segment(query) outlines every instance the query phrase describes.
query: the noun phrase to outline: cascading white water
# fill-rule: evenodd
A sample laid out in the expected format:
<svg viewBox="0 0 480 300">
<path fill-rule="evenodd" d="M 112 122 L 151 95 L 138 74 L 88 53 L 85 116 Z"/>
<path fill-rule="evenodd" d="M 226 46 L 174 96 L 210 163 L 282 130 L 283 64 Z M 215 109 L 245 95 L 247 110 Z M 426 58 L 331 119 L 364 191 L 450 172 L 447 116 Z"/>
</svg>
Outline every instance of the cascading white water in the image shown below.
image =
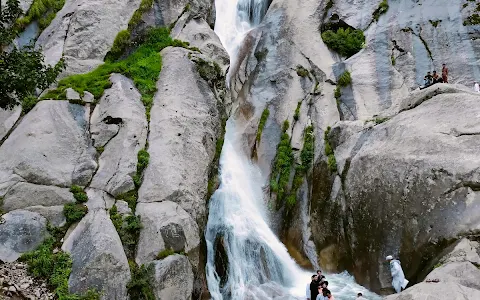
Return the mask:
<svg viewBox="0 0 480 300">
<path fill-rule="evenodd" d="M 305 299 L 305 290 L 313 271 L 302 270 L 289 255 L 287 249 L 278 239 L 270 228 L 264 201 L 262 188 L 265 183 L 258 167 L 251 162 L 242 152 L 240 136 L 235 127 L 235 120 L 230 119 L 227 124 L 225 140 L 220 161 L 220 186 L 210 200 L 209 215 L 205 236 L 207 247 L 207 258 L 206 271 L 208 287 L 213 300 L 228 300 Z M 239 45 L 247 32 L 260 22 L 267 8 L 269 0 L 216 0 L 216 31 L 233 61 Z M 379 298 L 355 283 L 352 277 L 346 274 L 328 274 L 327 279 L 337 300 L 354 299 L 357 292 L 361 292 L 371 300 Z"/>
</svg>

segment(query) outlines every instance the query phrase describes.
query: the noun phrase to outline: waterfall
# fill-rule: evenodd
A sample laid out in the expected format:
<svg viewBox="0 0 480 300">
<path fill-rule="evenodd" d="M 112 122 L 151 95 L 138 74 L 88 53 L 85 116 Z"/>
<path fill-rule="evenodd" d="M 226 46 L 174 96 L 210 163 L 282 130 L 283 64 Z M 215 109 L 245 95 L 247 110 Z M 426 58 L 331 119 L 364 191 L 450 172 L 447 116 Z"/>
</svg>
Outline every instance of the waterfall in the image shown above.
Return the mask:
<svg viewBox="0 0 480 300">
<path fill-rule="evenodd" d="M 243 153 L 240 139 L 241 133 L 236 130 L 235 121 L 232 117 L 227 123 L 225 140 L 220 161 L 220 186 L 210 199 L 208 220 L 205 235 L 207 247 L 207 257 L 206 272 L 208 287 L 213 300 L 230 300 L 305 299 L 305 291 L 313 271 L 302 270 L 289 255 L 287 250 L 270 228 L 262 188 L 266 183 L 262 176 L 258 167 Z M 216 25 L 215 30 L 233 61 L 239 45 L 247 32 L 260 23 L 267 10 L 270 0 L 216 0 Z M 355 299 L 356 293 L 361 292 L 373 300 L 377 297 L 355 283 L 352 277 L 345 273 L 343 274 L 327 274 L 329 286 L 337 300 L 348 299 Z"/>
</svg>

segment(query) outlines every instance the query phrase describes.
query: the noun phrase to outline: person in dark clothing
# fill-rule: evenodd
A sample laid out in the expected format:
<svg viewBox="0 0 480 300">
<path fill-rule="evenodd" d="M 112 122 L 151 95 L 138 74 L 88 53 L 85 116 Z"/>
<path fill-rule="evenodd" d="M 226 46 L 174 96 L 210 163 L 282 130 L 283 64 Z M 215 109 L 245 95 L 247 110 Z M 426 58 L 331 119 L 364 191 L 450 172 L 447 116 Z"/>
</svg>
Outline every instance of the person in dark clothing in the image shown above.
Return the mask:
<svg viewBox="0 0 480 300">
<path fill-rule="evenodd" d="M 320 284 L 324 279 L 325 281 L 325 277 L 326 276 L 322 275 L 322 271 L 321 270 L 317 270 L 317 282 Z"/>
<path fill-rule="evenodd" d="M 443 81 L 443 79 L 438 75 L 436 71 L 433 71 L 433 75 L 432 76 L 433 80 L 433 84 L 438 83 L 442 83 Z"/>
<path fill-rule="evenodd" d="M 316 275 L 312 275 L 312 280 L 310 284 L 310 288 L 311 298 L 309 299 L 316 299 L 318 294 L 318 286 L 317 277 L 319 277 L 315 274 Z"/>
</svg>

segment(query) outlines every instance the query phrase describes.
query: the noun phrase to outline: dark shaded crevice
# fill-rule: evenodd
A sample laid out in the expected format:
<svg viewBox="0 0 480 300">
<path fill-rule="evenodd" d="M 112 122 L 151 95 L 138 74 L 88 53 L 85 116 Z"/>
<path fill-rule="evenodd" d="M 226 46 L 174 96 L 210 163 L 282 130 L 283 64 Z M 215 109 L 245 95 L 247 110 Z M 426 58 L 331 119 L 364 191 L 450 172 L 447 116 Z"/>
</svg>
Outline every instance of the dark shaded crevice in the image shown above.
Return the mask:
<svg viewBox="0 0 480 300">
<path fill-rule="evenodd" d="M 444 192 L 443 195 L 449 194 L 459 189 L 464 188 L 469 188 L 472 190 L 477 192 L 480 191 L 480 182 L 470 181 L 463 181 L 459 183 L 458 183 L 451 188 Z"/>
</svg>

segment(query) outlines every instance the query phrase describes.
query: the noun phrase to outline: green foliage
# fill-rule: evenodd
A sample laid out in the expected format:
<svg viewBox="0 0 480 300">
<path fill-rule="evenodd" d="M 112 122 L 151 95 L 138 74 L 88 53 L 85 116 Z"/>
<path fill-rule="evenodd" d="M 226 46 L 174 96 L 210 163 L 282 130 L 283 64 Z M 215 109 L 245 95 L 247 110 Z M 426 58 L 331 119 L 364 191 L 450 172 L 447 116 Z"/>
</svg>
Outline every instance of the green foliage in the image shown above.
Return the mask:
<svg viewBox="0 0 480 300">
<path fill-rule="evenodd" d="M 383 0 L 379 5 L 377 9 L 373 12 L 372 17 L 375 21 L 378 21 L 379 17 L 383 14 L 385 14 L 388 10 L 389 6 L 387 0 Z"/>
<path fill-rule="evenodd" d="M 259 123 L 257 132 L 256 137 L 256 141 L 260 143 L 261 139 L 262 134 L 270 113 L 268 107 L 266 107 L 262 113 Z"/>
<path fill-rule="evenodd" d="M 436 28 L 442 20 L 434 20 L 436 21 L 429 20 L 430 24 L 434 27 Z"/>
<path fill-rule="evenodd" d="M 63 213 L 64 213 L 66 220 L 67 224 L 72 224 L 76 222 L 81 220 L 87 213 L 88 209 L 85 205 L 73 203 L 69 203 L 64 205 Z"/>
<path fill-rule="evenodd" d="M 117 35 L 112 46 L 111 50 L 107 53 L 105 57 L 105 61 L 114 61 L 118 59 L 124 52 L 130 43 L 129 44 L 130 36 L 130 31 L 128 30 L 121 30 Z"/>
<path fill-rule="evenodd" d="M 391 118 L 387 117 L 378 117 L 374 119 L 374 121 L 376 124 L 380 124 L 385 122 L 389 120 Z"/>
<path fill-rule="evenodd" d="M 65 3 L 65 0 L 34 0 L 31 5 L 27 13 L 24 17 L 20 18 L 16 21 L 16 25 L 21 28 L 24 28 L 31 23 L 35 21 L 38 21 L 40 29 L 42 31 L 47 27 L 48 27 L 55 17 L 57 12 L 61 10 Z"/>
<path fill-rule="evenodd" d="M 337 86 L 334 91 L 334 97 L 338 100 L 340 99 L 341 95 L 341 88 L 338 86 Z"/>
<path fill-rule="evenodd" d="M 328 157 L 327 162 L 329 169 L 332 173 L 338 172 L 337 171 L 337 165 L 335 156 L 332 148 L 330 144 L 328 135 L 329 135 L 331 128 L 329 127 L 327 127 L 327 129 L 324 133 L 325 153 L 327 156 Z"/>
<path fill-rule="evenodd" d="M 260 62 L 264 61 L 266 57 L 268 54 L 268 48 L 267 50 L 266 48 L 261 51 L 256 51 L 254 55 L 258 62 Z"/>
<path fill-rule="evenodd" d="M 175 251 L 171 248 L 167 249 L 165 249 L 159 252 L 157 256 L 157 259 L 163 259 L 171 255 L 174 255 L 175 253 Z"/>
<path fill-rule="evenodd" d="M 332 0 L 328 0 L 327 5 L 326 3 L 325 10 L 323 15 L 323 19 L 325 19 L 327 16 L 328 12 L 334 5 L 334 1 Z"/>
<path fill-rule="evenodd" d="M 200 58 L 195 58 L 193 61 L 195 62 L 197 71 L 202 78 L 208 83 L 210 87 L 214 88 L 215 87 L 220 89 L 224 88 L 225 84 L 223 72 L 220 66 L 215 62 L 209 62 Z"/>
<path fill-rule="evenodd" d="M 314 143 L 315 139 L 314 132 L 314 126 L 310 126 L 304 129 L 304 143 L 300 156 L 302 163 L 302 168 L 305 172 L 310 168 L 313 161 L 314 155 Z"/>
<path fill-rule="evenodd" d="M 153 0 L 142 0 L 142 1 L 139 7 L 135 12 L 129 22 L 128 26 L 129 30 L 132 30 L 135 26 L 139 24 L 144 13 L 148 12 L 148 10 L 152 7 L 153 3 Z"/>
<path fill-rule="evenodd" d="M 299 101 L 297 104 L 297 106 L 295 110 L 294 116 L 293 117 L 295 121 L 298 121 L 300 116 L 300 110 L 302 102 L 303 101 Z"/>
<path fill-rule="evenodd" d="M 391 57 L 391 61 L 393 66 L 395 66 L 396 62 L 394 55 L 392 53 Z"/>
<path fill-rule="evenodd" d="M 129 215 L 124 217 L 119 213 L 116 204 L 109 210 L 110 218 L 118 233 L 124 247 L 125 252 L 128 258 L 133 258 L 135 253 L 135 249 L 139 239 L 140 231 L 142 227 L 139 216 Z"/>
<path fill-rule="evenodd" d="M 147 166 L 148 166 L 149 162 L 150 155 L 149 154 L 145 149 L 143 149 L 139 151 L 137 155 L 138 160 L 137 169 L 137 173 L 142 173 Z"/>
<path fill-rule="evenodd" d="M 22 254 L 20 259 L 28 264 L 28 270 L 34 277 L 47 279 L 49 285 L 53 288 L 58 300 L 96 300 L 100 299 L 100 295 L 93 290 L 89 290 L 85 295 L 81 296 L 74 294 L 70 294 L 68 288 L 68 281 L 72 267 L 72 261 L 69 254 L 61 251 L 56 253 L 53 253 L 55 242 L 54 238 L 47 238 L 36 250 Z"/>
<path fill-rule="evenodd" d="M 104 151 L 104 146 L 99 146 L 97 147 L 96 148 L 97 152 L 100 154 L 102 154 Z"/>
<path fill-rule="evenodd" d="M 277 152 L 273 164 L 271 178 L 271 185 L 272 192 L 275 188 L 277 196 L 277 208 L 280 208 L 285 195 L 288 193 L 288 187 L 290 176 L 292 166 L 294 162 L 293 152 L 290 143 L 290 136 L 285 132 L 289 129 L 289 124 L 286 119 L 283 126 L 283 132 L 281 136 L 281 139 L 277 148 Z"/>
<path fill-rule="evenodd" d="M 22 111 L 25 113 L 29 112 L 37 103 L 38 102 L 38 98 L 37 97 L 32 95 L 29 95 L 24 98 L 23 98 L 21 103 L 22 107 Z"/>
<path fill-rule="evenodd" d="M 297 65 L 296 70 L 297 75 L 301 77 L 308 77 L 309 75 L 309 71 L 307 69 L 300 65 Z"/>
<path fill-rule="evenodd" d="M 131 212 L 135 212 L 137 202 L 138 198 L 138 192 L 137 190 L 134 190 L 127 192 L 116 197 L 117 200 L 122 200 L 128 203 L 129 208 L 133 211 Z"/>
<path fill-rule="evenodd" d="M 336 32 L 329 30 L 322 33 L 322 38 L 325 44 L 331 49 L 337 52 L 341 55 L 347 58 L 354 55 L 362 49 L 365 42 L 365 37 L 362 31 L 357 29 L 356 30 L 339 28 Z"/>
<path fill-rule="evenodd" d="M 1 217 L 4 213 L 3 208 L 2 210 L 4 199 L 3 201 L 3 197 L 0 197 L 0 215 Z"/>
<path fill-rule="evenodd" d="M 464 26 L 477 25 L 479 25 L 480 23 L 480 15 L 476 13 L 475 13 L 465 19 L 463 23 Z"/>
<path fill-rule="evenodd" d="M 127 290 L 131 300 L 156 300 L 152 289 L 153 284 L 154 268 L 152 264 L 147 265 L 149 266 L 141 265 L 139 268 L 134 262 L 130 262 L 131 278 L 127 285 Z"/>
<path fill-rule="evenodd" d="M 70 191 L 73 195 L 77 202 L 81 203 L 85 203 L 88 201 L 88 197 L 86 193 L 82 187 L 76 185 L 72 185 L 74 186 L 71 186 Z"/>
<path fill-rule="evenodd" d="M 282 131 L 285 132 L 289 129 L 289 121 L 287 120 L 285 120 L 282 126 Z"/>
<path fill-rule="evenodd" d="M 152 28 L 147 32 L 145 40 L 142 45 L 126 58 L 122 60 L 114 62 L 107 62 L 99 66 L 93 71 L 89 73 L 70 76 L 59 81 L 57 89 L 48 92 L 43 99 L 59 99 L 60 95 L 63 95 L 66 89 L 70 87 L 82 94 L 86 91 L 90 92 L 94 95 L 95 99 L 100 99 L 103 94 L 105 89 L 111 87 L 109 79 L 111 73 L 120 73 L 132 79 L 142 96 L 142 100 L 146 106 L 147 116 L 149 116 L 153 98 L 157 90 L 156 84 L 162 65 L 161 57 L 159 52 L 166 47 L 171 46 L 184 46 L 183 42 L 172 39 L 169 35 L 168 28 Z"/>
<path fill-rule="evenodd" d="M 351 75 L 349 71 L 345 71 L 339 78 L 338 81 L 338 85 L 341 87 L 345 87 L 352 83 Z"/>
</svg>

